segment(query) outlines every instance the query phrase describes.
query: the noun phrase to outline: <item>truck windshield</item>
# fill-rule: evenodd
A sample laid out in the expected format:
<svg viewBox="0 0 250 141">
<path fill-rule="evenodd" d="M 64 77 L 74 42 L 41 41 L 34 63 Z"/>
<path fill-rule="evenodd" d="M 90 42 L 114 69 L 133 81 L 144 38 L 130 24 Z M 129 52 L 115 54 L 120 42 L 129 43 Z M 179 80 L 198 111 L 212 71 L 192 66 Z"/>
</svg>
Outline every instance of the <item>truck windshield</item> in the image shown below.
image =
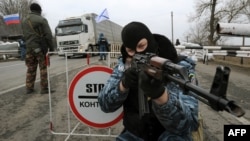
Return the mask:
<svg viewBox="0 0 250 141">
<path fill-rule="evenodd" d="M 82 25 L 76 25 L 72 26 L 58 27 L 56 29 L 56 34 L 59 35 L 66 35 L 73 34 L 77 34 L 81 32 L 85 32 L 84 26 Z"/>
</svg>

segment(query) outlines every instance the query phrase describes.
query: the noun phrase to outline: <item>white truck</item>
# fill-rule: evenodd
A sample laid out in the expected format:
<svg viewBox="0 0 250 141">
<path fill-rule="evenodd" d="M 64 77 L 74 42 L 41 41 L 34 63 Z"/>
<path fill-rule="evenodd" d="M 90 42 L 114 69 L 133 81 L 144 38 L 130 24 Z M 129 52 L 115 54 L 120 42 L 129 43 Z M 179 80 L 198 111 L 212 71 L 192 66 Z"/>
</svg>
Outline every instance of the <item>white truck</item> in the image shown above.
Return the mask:
<svg viewBox="0 0 250 141">
<path fill-rule="evenodd" d="M 96 23 L 95 19 L 97 15 L 97 14 L 92 13 L 88 13 L 81 16 L 67 18 L 63 20 L 60 20 L 55 30 L 55 31 L 57 46 L 58 55 L 61 56 L 69 57 L 74 56 L 78 56 L 80 55 L 85 56 L 87 52 L 94 52 L 97 54 L 89 54 L 92 55 L 97 55 L 98 50 L 97 41 L 98 43 L 99 34 L 103 32 L 104 36 L 108 39 L 109 44 L 115 44 L 113 43 L 121 44 L 121 34 L 122 26 L 119 25 L 109 20 L 105 20 L 98 23 Z"/>
</svg>

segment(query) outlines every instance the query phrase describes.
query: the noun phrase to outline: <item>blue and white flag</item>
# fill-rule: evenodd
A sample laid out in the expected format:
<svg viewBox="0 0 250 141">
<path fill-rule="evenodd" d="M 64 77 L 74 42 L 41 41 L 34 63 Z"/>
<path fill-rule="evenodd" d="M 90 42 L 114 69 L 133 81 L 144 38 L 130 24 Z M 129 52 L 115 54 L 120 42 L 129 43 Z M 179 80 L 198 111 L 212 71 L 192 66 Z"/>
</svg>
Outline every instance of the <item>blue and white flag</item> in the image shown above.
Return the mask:
<svg viewBox="0 0 250 141">
<path fill-rule="evenodd" d="M 7 25 L 12 24 L 19 24 L 20 22 L 19 14 L 17 14 L 19 13 L 15 14 L 3 16 L 4 21 Z"/>
<path fill-rule="evenodd" d="M 97 24 L 98 23 L 104 20 L 108 20 L 109 18 L 108 12 L 106 8 L 105 8 L 101 14 L 97 16 L 95 20 L 96 20 Z"/>
</svg>

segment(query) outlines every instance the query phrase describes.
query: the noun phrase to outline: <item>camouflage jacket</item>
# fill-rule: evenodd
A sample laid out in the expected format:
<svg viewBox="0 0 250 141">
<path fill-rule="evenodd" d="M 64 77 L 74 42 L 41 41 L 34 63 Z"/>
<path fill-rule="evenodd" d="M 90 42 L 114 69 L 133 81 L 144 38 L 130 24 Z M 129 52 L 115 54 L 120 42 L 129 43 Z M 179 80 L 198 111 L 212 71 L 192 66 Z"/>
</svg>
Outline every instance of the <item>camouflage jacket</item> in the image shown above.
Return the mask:
<svg viewBox="0 0 250 141">
<path fill-rule="evenodd" d="M 47 19 L 41 16 L 41 14 L 35 12 L 31 12 L 27 17 L 22 20 L 22 26 L 24 37 L 26 42 L 26 46 L 27 52 L 31 51 L 33 49 L 41 47 L 39 45 L 40 36 L 42 36 L 42 35 L 46 38 L 48 47 L 52 52 L 54 50 L 53 46 L 52 37 L 52 33 L 48 23 Z M 30 20 L 31 24 L 30 26 L 29 22 Z"/>
</svg>

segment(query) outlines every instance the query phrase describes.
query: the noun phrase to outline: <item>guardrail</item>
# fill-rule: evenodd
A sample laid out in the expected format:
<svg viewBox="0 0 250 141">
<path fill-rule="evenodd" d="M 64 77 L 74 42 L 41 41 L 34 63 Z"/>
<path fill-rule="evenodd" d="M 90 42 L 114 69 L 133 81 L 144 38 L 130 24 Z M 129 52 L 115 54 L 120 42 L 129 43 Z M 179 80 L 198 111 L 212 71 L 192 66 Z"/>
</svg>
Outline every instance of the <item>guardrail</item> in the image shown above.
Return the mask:
<svg viewBox="0 0 250 141">
<path fill-rule="evenodd" d="M 243 58 L 246 57 L 250 57 L 250 46 L 215 46 L 183 46 L 179 45 L 181 46 L 175 46 L 176 49 L 190 49 L 193 54 L 195 54 L 198 59 L 202 59 L 204 64 L 208 64 L 208 58 L 209 54 L 216 55 L 226 56 L 241 57 L 241 64 L 243 64 Z"/>
<path fill-rule="evenodd" d="M 216 30 L 217 34 L 221 35 L 222 36 L 237 36 L 246 37 L 250 37 L 250 24 L 246 24 L 232 23 L 218 23 L 216 27 Z"/>
<path fill-rule="evenodd" d="M 250 50 L 250 46 L 185 46 L 179 45 L 174 47 L 177 49 L 201 49 L 216 50 Z"/>
</svg>

